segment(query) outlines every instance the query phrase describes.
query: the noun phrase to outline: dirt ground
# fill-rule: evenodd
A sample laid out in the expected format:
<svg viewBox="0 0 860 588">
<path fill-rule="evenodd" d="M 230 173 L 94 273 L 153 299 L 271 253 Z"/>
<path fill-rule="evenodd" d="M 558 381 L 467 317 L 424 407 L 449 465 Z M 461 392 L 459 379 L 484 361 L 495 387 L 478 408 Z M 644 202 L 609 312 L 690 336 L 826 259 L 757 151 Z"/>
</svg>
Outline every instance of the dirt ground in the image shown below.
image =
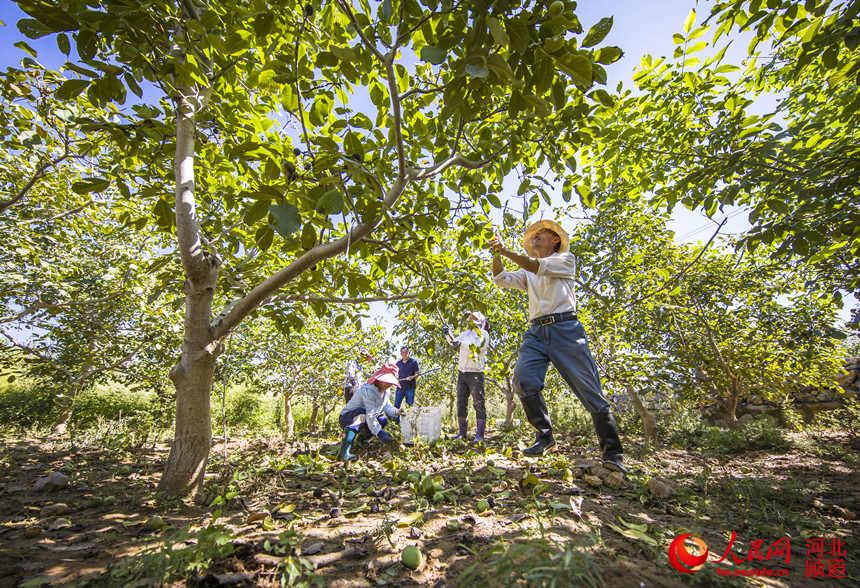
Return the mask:
<svg viewBox="0 0 860 588">
<path fill-rule="evenodd" d="M 37 438 L 5 437 L 0 452 L 0 586 L 80 585 L 85 586 L 218 585 L 277 586 L 312 580 L 327 586 L 369 586 L 548 585 L 551 577 L 561 586 L 674 586 L 679 585 L 858 586 L 858 514 L 860 507 L 858 453 L 845 433 L 798 434 L 792 449 L 781 453 L 757 451 L 721 457 L 683 450 L 628 451 L 631 474 L 624 480 L 594 462 L 594 449 L 562 443 L 558 451 L 538 459 L 527 459 L 508 449 L 517 440 L 498 435 L 480 449 L 452 441 L 387 451 L 372 442 L 356 451 L 362 459 L 346 468 L 329 457 L 334 439 L 297 441 L 232 439 L 225 448 L 219 441 L 212 448 L 204 505 L 160 499 L 154 490 L 167 450 L 163 445 L 122 456 L 101 449 L 70 449 L 68 443 Z M 677 535 L 688 532 L 704 540 L 713 560 L 723 555 L 732 531 L 737 532 L 732 553 L 743 562 L 726 566 L 709 561 L 696 573 L 682 574 L 670 566 L 666 550 Z M 809 539 L 839 540 L 845 555 L 824 553 L 821 574 L 846 574 L 843 579 L 809 577 Z M 52 471 L 68 475 L 68 486 L 52 490 L 33 489 L 39 478 Z M 717 574 L 752 568 L 788 571 L 788 577 L 724 577 Z M 415 572 L 401 564 L 401 550 L 416 544 L 426 559 Z M 790 560 L 766 556 L 767 547 L 782 537 L 790 538 Z M 755 559 L 755 540 L 763 540 L 762 562 Z"/>
</svg>

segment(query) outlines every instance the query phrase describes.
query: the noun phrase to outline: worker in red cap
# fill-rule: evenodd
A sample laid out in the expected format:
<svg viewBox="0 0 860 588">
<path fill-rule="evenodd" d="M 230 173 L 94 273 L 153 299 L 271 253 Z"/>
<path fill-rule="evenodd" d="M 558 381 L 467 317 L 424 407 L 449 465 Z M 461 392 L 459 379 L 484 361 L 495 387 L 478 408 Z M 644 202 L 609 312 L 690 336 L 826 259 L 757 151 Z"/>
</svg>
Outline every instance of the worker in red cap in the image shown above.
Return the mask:
<svg viewBox="0 0 860 588">
<path fill-rule="evenodd" d="M 542 392 L 549 363 L 554 366 L 591 415 L 597 434 L 604 462 L 607 466 L 624 473 L 622 446 L 609 402 L 603 394 L 597 368 L 588 346 L 585 331 L 576 314 L 575 279 L 575 258 L 569 251 L 569 237 L 559 224 L 550 220 L 541 220 L 531 225 L 524 234 L 523 246 L 528 255 L 523 255 L 507 249 L 497 236 L 490 243 L 493 259 L 493 281 L 501 287 L 528 291 L 530 326 L 523 338 L 514 372 L 514 382 L 527 418 L 537 430 L 536 442 L 522 453 L 537 457 L 555 446 L 550 417 Z M 518 271 L 505 272 L 501 255 L 519 265 Z"/>
<path fill-rule="evenodd" d="M 357 389 L 341 412 L 338 423 L 345 431 L 339 454 L 340 460 L 347 462 L 356 458 L 350 451 L 356 438 L 367 439 L 374 435 L 383 443 L 391 443 L 394 439 L 384 428 L 390 419 L 399 420 L 400 411 L 390 403 L 389 388 L 399 385 L 397 365 L 386 363 L 375 372 L 367 381 Z"/>
</svg>

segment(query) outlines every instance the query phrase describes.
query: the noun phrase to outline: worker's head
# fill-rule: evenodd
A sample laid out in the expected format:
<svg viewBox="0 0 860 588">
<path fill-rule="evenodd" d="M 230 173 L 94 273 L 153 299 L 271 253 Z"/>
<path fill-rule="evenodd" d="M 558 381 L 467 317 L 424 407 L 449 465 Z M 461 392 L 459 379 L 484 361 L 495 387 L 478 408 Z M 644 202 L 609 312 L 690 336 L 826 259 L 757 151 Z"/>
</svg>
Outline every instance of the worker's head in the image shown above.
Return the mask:
<svg viewBox="0 0 860 588">
<path fill-rule="evenodd" d="M 366 381 L 370 384 L 374 384 L 381 392 L 392 386 L 398 386 L 399 382 L 398 378 L 399 374 L 399 369 L 395 364 L 387 363 L 374 372 L 374 374 Z"/>
<path fill-rule="evenodd" d="M 523 245 L 527 252 L 531 257 L 540 258 L 547 257 L 558 252 L 565 252 L 569 250 L 569 239 L 567 234 L 558 224 L 553 221 L 547 220 L 541 220 L 531 225 L 526 231 L 523 238 Z"/>
<path fill-rule="evenodd" d="M 400 350 L 401 357 L 404 361 L 409 358 L 410 351 L 408 347 L 407 346 L 403 346 Z"/>
<path fill-rule="evenodd" d="M 486 321 L 485 316 L 479 311 L 467 311 L 464 315 L 464 319 L 470 327 L 484 328 Z"/>
</svg>

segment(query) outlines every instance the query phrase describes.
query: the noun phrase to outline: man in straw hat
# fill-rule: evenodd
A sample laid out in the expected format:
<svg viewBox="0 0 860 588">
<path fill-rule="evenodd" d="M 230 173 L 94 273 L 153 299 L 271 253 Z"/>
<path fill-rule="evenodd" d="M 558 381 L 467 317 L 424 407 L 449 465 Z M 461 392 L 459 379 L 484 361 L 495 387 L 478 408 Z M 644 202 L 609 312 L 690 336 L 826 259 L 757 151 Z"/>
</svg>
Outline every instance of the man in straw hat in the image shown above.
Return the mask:
<svg viewBox="0 0 860 588">
<path fill-rule="evenodd" d="M 346 463 L 356 458 L 351 453 L 351 448 L 356 438 L 365 439 L 375 436 L 383 443 L 390 443 L 395 439 L 383 429 L 391 419 L 397 419 L 402 412 L 390 403 L 389 388 L 399 385 L 397 365 L 386 363 L 372 374 L 366 383 L 360 386 L 343 409 L 339 417 L 339 424 L 345 430 L 338 457 Z"/>
<path fill-rule="evenodd" d="M 524 336 L 514 373 L 514 382 L 528 420 L 538 430 L 535 443 L 523 451 L 525 455 L 538 456 L 555 446 L 550 418 L 542 392 L 548 367 L 551 362 L 592 416 L 605 464 L 619 471 L 626 472 L 622 464 L 623 452 L 615 421 L 608 402 L 602 392 L 597 369 L 588 347 L 585 332 L 575 313 L 575 258 L 569 251 L 568 234 L 555 221 L 541 220 L 528 227 L 522 240 L 528 257 L 507 250 L 497 236 L 491 241 L 490 248 L 493 253 L 493 280 L 498 286 L 526 290 L 528 294 L 531 324 Z M 513 272 L 504 271 L 501 255 L 517 264 L 521 268 Z"/>
</svg>

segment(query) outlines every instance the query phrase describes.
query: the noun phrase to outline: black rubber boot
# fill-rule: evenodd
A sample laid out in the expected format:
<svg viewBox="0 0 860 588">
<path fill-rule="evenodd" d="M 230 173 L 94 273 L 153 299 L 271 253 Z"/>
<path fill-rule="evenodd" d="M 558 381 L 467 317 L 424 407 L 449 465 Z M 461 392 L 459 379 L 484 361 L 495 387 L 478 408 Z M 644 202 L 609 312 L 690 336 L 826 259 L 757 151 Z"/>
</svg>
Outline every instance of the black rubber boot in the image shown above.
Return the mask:
<svg viewBox="0 0 860 588">
<path fill-rule="evenodd" d="M 538 435 L 534 444 L 527 448 L 522 450 L 523 455 L 531 457 L 535 457 L 540 456 L 555 447 L 556 443 L 551 434 L 547 438 L 547 436 Z"/>
<path fill-rule="evenodd" d="M 604 465 L 611 469 L 627 474 L 628 472 L 623 463 L 623 449 L 617 428 L 617 424 L 611 412 L 591 414 L 598 437 L 603 459 Z"/>
<path fill-rule="evenodd" d="M 458 418 L 458 434 L 452 438 L 458 440 L 465 440 L 467 437 L 467 419 L 463 418 Z"/>
<path fill-rule="evenodd" d="M 527 456 L 538 456 L 542 455 L 549 449 L 555 446 L 555 441 L 552 434 L 552 425 L 546 404 L 541 393 L 539 392 L 532 395 L 520 397 L 521 402 L 528 421 L 537 429 L 537 434 L 535 443 L 530 447 L 523 450 L 523 454 Z"/>
</svg>

